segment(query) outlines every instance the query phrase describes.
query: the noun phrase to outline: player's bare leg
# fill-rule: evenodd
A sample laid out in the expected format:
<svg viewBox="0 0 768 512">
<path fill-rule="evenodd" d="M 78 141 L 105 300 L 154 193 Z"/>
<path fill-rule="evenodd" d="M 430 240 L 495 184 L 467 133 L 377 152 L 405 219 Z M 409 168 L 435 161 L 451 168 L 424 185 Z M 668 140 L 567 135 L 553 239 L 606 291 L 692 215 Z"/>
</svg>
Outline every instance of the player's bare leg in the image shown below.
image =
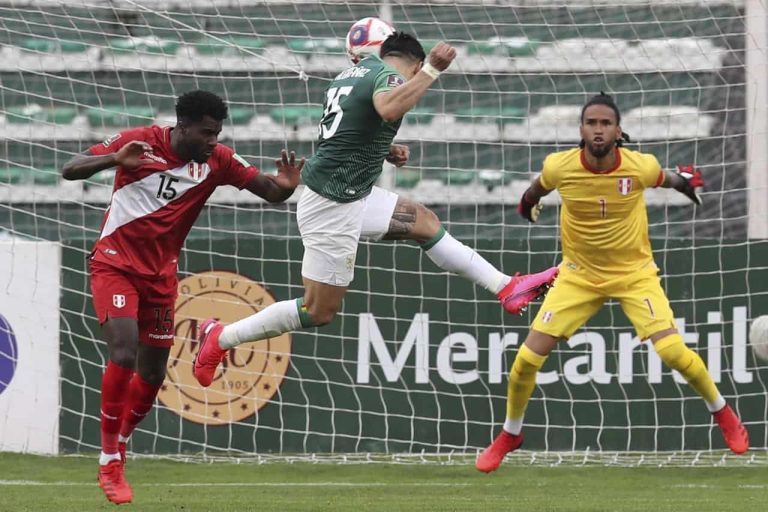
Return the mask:
<svg viewBox="0 0 768 512">
<path fill-rule="evenodd" d="M 538 331 L 532 330 L 515 358 L 510 373 L 508 387 L 508 395 L 506 419 L 502 430 L 492 443 L 477 457 L 476 466 L 478 470 L 486 473 L 496 470 L 503 461 L 506 454 L 518 449 L 523 444 L 522 424 L 525 411 L 535 385 L 536 374 L 543 365 L 549 353 L 553 350 L 557 343 L 557 338 Z"/>
<path fill-rule="evenodd" d="M 676 329 L 672 328 L 654 333 L 650 338 L 658 354 L 667 366 L 678 371 L 695 391 L 704 399 L 707 407 L 720 427 L 726 445 L 736 454 L 742 454 L 748 450 L 749 440 L 746 429 L 736 414 L 720 394 L 701 357 L 687 346 Z"/>
<path fill-rule="evenodd" d="M 216 370 L 219 364 L 226 355 L 226 351 L 244 342 L 261 340 L 298 329 L 326 325 L 334 319 L 341 306 L 347 287 L 335 286 L 304 278 L 305 293 L 302 299 L 277 302 L 257 313 L 227 326 L 232 336 L 224 338 L 224 325 L 213 319 L 208 319 L 201 324 L 198 335 L 199 351 L 195 359 L 193 373 L 202 386 L 207 387 L 213 382 Z"/>
<path fill-rule="evenodd" d="M 123 410 L 131 379 L 134 373 L 138 343 L 138 324 L 134 318 L 111 318 L 104 323 L 103 332 L 109 348 L 109 360 L 102 380 L 101 399 L 101 443 L 102 449 L 99 462 L 98 482 L 108 500 L 114 503 L 126 503 L 132 501 L 132 491 L 124 476 L 124 468 L 119 449 L 118 437 L 122 419 Z"/>
<path fill-rule="evenodd" d="M 149 412 L 165 378 L 167 363 L 170 351 L 170 347 L 156 347 L 139 342 L 137 358 L 137 370 L 131 379 L 125 404 L 120 431 L 118 448 L 123 464 L 126 460 L 126 445 L 133 431 Z"/>
<path fill-rule="evenodd" d="M 526 309 L 529 303 L 544 295 L 555 279 L 558 273 L 558 267 L 553 267 L 537 274 L 508 276 L 498 270 L 473 249 L 458 241 L 445 231 L 435 213 L 423 205 L 403 198 L 399 198 L 391 219 L 386 239 L 408 239 L 418 241 L 427 255 L 438 267 L 467 279 L 495 294 L 506 311 L 512 314 L 519 314 Z"/>
</svg>

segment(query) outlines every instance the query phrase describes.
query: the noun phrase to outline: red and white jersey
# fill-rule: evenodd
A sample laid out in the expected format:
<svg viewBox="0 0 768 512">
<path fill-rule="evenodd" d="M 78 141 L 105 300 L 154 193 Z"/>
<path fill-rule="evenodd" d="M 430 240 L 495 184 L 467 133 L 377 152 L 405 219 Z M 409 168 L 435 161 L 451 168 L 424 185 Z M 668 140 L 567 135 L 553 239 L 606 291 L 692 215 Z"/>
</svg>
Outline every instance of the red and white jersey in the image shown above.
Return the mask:
<svg viewBox="0 0 768 512">
<path fill-rule="evenodd" d="M 170 127 L 151 126 L 124 131 L 88 149 L 91 155 L 113 154 L 130 141 L 143 140 L 152 146 L 153 152 L 143 154 L 153 162 L 133 169 L 117 168 L 111 202 L 105 213 L 99 238 L 92 253 L 92 259 L 123 269 L 131 273 L 149 277 L 161 277 L 176 273 L 178 257 L 183 243 L 209 196 L 219 185 L 232 185 L 242 189 L 258 174 L 259 170 L 249 164 L 226 145 L 218 144 L 205 164 L 180 160 L 170 145 Z"/>
</svg>

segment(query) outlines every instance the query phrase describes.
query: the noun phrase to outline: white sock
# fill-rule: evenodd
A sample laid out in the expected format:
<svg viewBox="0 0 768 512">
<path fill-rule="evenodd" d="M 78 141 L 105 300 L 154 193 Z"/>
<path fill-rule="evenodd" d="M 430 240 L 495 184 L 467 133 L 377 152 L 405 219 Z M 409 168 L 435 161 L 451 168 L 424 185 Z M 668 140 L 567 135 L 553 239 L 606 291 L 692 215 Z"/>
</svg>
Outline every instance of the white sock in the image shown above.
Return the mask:
<svg viewBox="0 0 768 512">
<path fill-rule="evenodd" d="M 705 402 L 708 409 L 711 413 L 715 413 L 715 412 L 719 411 L 727 405 L 722 395 L 718 394 L 718 395 L 714 402 Z"/>
<path fill-rule="evenodd" d="M 498 270 L 474 250 L 452 237 L 449 233 L 445 232 L 442 238 L 433 246 L 425 251 L 428 257 L 440 268 L 466 278 L 496 295 L 512 279 Z"/>
<path fill-rule="evenodd" d="M 523 418 L 513 419 L 507 418 L 503 426 L 503 430 L 511 434 L 515 435 L 519 435 L 522 429 L 523 422 Z"/>
<path fill-rule="evenodd" d="M 130 437 L 125 437 L 120 434 L 118 436 L 118 441 L 121 442 L 126 443 L 129 441 Z"/>
<path fill-rule="evenodd" d="M 245 342 L 260 340 L 278 336 L 283 333 L 301 328 L 301 324 L 298 310 L 297 299 L 278 302 L 268 306 L 257 313 L 233 323 L 224 327 L 219 338 L 219 344 L 222 349 L 231 349 Z"/>
<path fill-rule="evenodd" d="M 99 464 L 101 465 L 105 465 L 114 460 L 120 460 L 120 454 L 118 453 L 111 454 L 107 454 L 102 451 L 99 458 Z"/>
</svg>

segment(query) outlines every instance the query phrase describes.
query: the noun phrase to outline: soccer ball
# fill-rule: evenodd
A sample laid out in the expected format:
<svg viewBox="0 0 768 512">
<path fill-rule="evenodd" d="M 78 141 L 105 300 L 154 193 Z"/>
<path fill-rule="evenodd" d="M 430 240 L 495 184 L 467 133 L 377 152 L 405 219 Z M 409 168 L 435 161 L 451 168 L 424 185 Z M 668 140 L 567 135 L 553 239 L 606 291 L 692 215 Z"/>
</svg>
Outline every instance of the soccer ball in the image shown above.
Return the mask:
<svg viewBox="0 0 768 512">
<path fill-rule="evenodd" d="M 347 53 L 352 62 L 356 64 L 364 58 L 370 55 L 379 53 L 381 45 L 388 36 L 392 34 L 395 30 L 390 24 L 378 18 L 372 17 L 366 17 L 354 23 L 348 32 L 346 39 L 346 47 Z"/>
<path fill-rule="evenodd" d="M 763 315 L 754 319 L 752 322 L 749 334 L 749 339 L 754 355 L 761 360 L 768 361 L 768 315 Z"/>
</svg>

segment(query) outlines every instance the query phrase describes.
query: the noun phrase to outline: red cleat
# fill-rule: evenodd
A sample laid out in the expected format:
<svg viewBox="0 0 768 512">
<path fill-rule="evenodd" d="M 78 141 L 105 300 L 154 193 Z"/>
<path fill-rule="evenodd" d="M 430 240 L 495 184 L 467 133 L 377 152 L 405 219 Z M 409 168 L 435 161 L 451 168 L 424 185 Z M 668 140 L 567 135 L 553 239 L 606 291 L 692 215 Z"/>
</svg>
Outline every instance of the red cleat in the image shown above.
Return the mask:
<svg viewBox="0 0 768 512">
<path fill-rule="evenodd" d="M 559 272 L 559 267 L 552 267 L 544 271 L 534 274 L 520 276 L 517 272 L 512 279 L 497 295 L 497 297 L 506 311 L 511 314 L 520 314 L 527 309 L 528 304 L 546 294 L 546 292 L 553 284 Z"/>
<path fill-rule="evenodd" d="M 514 435 L 502 430 L 490 446 L 487 447 L 479 456 L 476 461 L 476 469 L 482 472 L 488 473 L 497 470 L 507 453 L 517 450 L 522 445 L 524 437 L 522 433 L 518 435 Z"/>
<path fill-rule="evenodd" d="M 107 499 L 115 504 L 130 503 L 132 500 L 132 489 L 124 477 L 124 470 L 123 463 L 118 460 L 113 460 L 107 464 L 99 466 L 98 478 L 99 486 L 103 491 Z"/>
<path fill-rule="evenodd" d="M 193 372 L 200 385 L 207 388 L 212 383 L 217 367 L 226 355 L 226 350 L 221 349 L 218 342 L 219 336 L 224 326 L 219 322 L 213 319 L 208 319 L 201 324 L 198 331 L 198 335 L 199 349 L 193 365 Z"/>
<path fill-rule="evenodd" d="M 720 428 L 726 444 L 733 453 L 740 454 L 745 453 L 749 447 L 749 439 L 747 431 L 739 418 L 728 404 L 727 405 L 720 410 L 714 413 L 713 416 Z"/>
<path fill-rule="evenodd" d="M 124 466 L 125 464 L 127 459 L 126 455 L 127 443 L 125 442 L 119 442 L 118 445 L 118 450 L 120 455 L 120 459 L 123 464 Z"/>
</svg>

